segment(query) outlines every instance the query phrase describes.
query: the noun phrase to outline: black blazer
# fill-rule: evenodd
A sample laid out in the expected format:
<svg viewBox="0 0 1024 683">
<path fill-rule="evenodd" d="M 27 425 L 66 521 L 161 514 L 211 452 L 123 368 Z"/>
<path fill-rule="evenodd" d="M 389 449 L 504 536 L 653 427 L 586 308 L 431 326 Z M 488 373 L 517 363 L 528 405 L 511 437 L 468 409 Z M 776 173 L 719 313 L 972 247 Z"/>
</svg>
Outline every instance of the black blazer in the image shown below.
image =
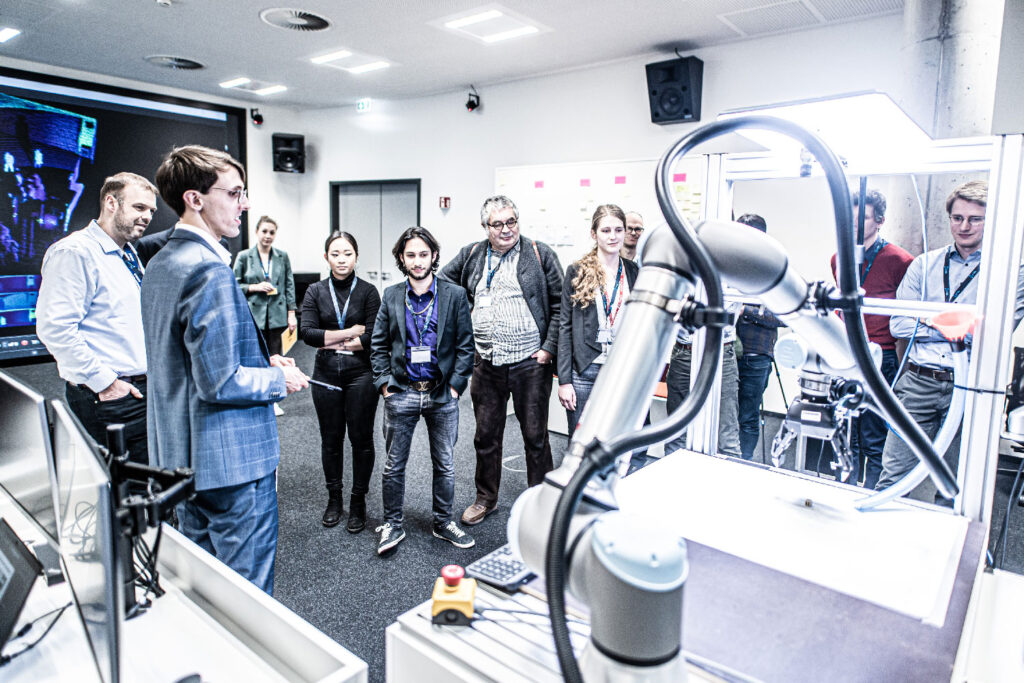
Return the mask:
<svg viewBox="0 0 1024 683">
<path fill-rule="evenodd" d="M 598 322 L 597 307 L 601 303 L 593 302 L 584 309 L 573 303 L 571 298 L 574 291 L 572 283 L 579 269 L 577 263 L 573 263 L 567 268 L 563 282 L 558 333 L 557 373 L 560 385 L 570 384 L 572 380 L 572 369 L 581 374 L 600 354 L 602 349 L 597 342 Z M 635 262 L 622 258 L 623 267 L 630 290 L 632 291 L 639 269 Z"/>
<path fill-rule="evenodd" d="M 451 400 L 449 386 L 460 395 L 464 393 L 473 370 L 475 353 L 469 304 L 465 291 L 462 287 L 437 278 L 438 317 L 437 322 L 437 359 L 443 380 L 431 393 L 431 399 L 441 403 Z M 385 290 L 374 326 L 371 341 L 371 363 L 376 387 L 388 386 L 389 391 L 403 391 L 409 388 L 405 356 L 407 336 L 405 298 L 408 281 L 404 279 Z"/>
</svg>

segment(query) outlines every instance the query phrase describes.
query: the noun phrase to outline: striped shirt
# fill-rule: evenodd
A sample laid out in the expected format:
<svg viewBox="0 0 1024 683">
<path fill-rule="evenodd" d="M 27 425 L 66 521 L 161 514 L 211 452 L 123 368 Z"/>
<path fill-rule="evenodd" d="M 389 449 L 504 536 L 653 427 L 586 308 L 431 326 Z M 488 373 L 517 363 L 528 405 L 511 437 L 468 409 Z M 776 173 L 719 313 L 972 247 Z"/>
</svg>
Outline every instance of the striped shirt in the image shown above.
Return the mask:
<svg viewBox="0 0 1024 683">
<path fill-rule="evenodd" d="M 520 240 L 502 258 L 493 253 L 484 263 L 484 273 L 477 285 L 474 297 L 475 304 L 472 311 L 473 330 L 477 354 L 497 366 L 518 363 L 541 349 L 541 339 L 536 322 L 525 300 L 518 278 L 518 265 L 522 241 Z M 490 295 L 490 305 L 481 305 Z M 489 271 L 493 271 L 493 277 L 488 277 Z"/>
</svg>

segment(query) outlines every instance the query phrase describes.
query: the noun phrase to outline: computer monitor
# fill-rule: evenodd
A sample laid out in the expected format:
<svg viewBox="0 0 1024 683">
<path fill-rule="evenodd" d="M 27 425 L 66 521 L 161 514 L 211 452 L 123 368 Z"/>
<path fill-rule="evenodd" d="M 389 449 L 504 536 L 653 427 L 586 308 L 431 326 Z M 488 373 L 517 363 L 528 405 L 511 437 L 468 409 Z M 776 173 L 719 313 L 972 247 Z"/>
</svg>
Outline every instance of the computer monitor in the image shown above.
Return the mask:
<svg viewBox="0 0 1024 683">
<path fill-rule="evenodd" d="M 58 535 L 51 481 L 53 469 L 53 459 L 44 397 L 5 372 L 0 371 L 0 481 L 0 486 L 33 523 L 37 530 L 39 538 L 25 538 L 26 543 L 41 542 L 50 546 L 54 555 L 58 549 Z"/>
<path fill-rule="evenodd" d="M 55 467 L 55 499 L 62 565 L 89 642 L 101 679 L 105 683 L 118 683 L 120 667 L 120 637 L 124 606 L 121 565 L 117 559 L 118 522 L 116 517 L 113 490 L 109 471 L 97 446 L 63 402 L 52 401 L 53 418 L 53 447 Z"/>
</svg>

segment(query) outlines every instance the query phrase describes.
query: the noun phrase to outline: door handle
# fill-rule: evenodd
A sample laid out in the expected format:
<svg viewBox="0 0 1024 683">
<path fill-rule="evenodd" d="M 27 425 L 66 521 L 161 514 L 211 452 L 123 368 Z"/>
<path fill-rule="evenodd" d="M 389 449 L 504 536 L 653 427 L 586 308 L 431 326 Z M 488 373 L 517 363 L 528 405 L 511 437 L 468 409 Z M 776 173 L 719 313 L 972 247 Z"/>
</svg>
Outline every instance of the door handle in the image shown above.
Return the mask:
<svg viewBox="0 0 1024 683">
<path fill-rule="evenodd" d="M 370 279 L 378 279 L 378 271 L 374 270 L 369 270 L 371 271 L 367 271 L 367 274 Z"/>
<path fill-rule="evenodd" d="M 391 279 L 391 273 L 387 272 L 383 272 L 385 273 L 382 273 L 381 278 L 383 281 L 387 281 Z"/>
</svg>

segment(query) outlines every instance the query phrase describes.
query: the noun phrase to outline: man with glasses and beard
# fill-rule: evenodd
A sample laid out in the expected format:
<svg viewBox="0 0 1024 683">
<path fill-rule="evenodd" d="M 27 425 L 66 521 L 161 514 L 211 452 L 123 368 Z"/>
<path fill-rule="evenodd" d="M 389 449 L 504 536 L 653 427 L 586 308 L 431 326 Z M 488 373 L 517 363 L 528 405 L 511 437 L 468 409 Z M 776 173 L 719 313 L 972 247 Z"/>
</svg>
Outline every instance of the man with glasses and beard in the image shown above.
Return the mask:
<svg viewBox="0 0 1024 683">
<path fill-rule="evenodd" d="M 471 393 L 476 421 L 474 444 L 477 456 L 475 501 L 463 512 L 462 523 L 474 526 L 497 509 L 502 463 L 502 448 L 507 402 L 510 394 L 524 441 L 528 486 L 542 484 L 545 474 L 552 469 L 552 456 L 548 433 L 548 409 L 552 389 L 553 363 L 557 348 L 563 272 L 555 252 L 544 243 L 520 236 L 519 213 L 513 201 L 501 195 L 488 198 L 481 208 L 481 221 L 487 239 L 466 246 L 441 271 L 439 276 L 465 288 L 471 305 L 476 356 Z"/>
<path fill-rule="evenodd" d="M 130 460 L 148 465 L 146 410 L 146 359 L 140 298 L 143 269 L 131 242 L 141 236 L 156 210 L 156 188 L 145 177 L 125 172 L 107 178 L 100 190 L 100 217 L 48 247 L 42 265 L 42 281 L 36 306 L 38 336 L 56 361 L 59 375 L 66 381 L 65 393 L 69 406 L 96 442 L 105 445 L 107 424 L 123 423 Z"/>
</svg>

